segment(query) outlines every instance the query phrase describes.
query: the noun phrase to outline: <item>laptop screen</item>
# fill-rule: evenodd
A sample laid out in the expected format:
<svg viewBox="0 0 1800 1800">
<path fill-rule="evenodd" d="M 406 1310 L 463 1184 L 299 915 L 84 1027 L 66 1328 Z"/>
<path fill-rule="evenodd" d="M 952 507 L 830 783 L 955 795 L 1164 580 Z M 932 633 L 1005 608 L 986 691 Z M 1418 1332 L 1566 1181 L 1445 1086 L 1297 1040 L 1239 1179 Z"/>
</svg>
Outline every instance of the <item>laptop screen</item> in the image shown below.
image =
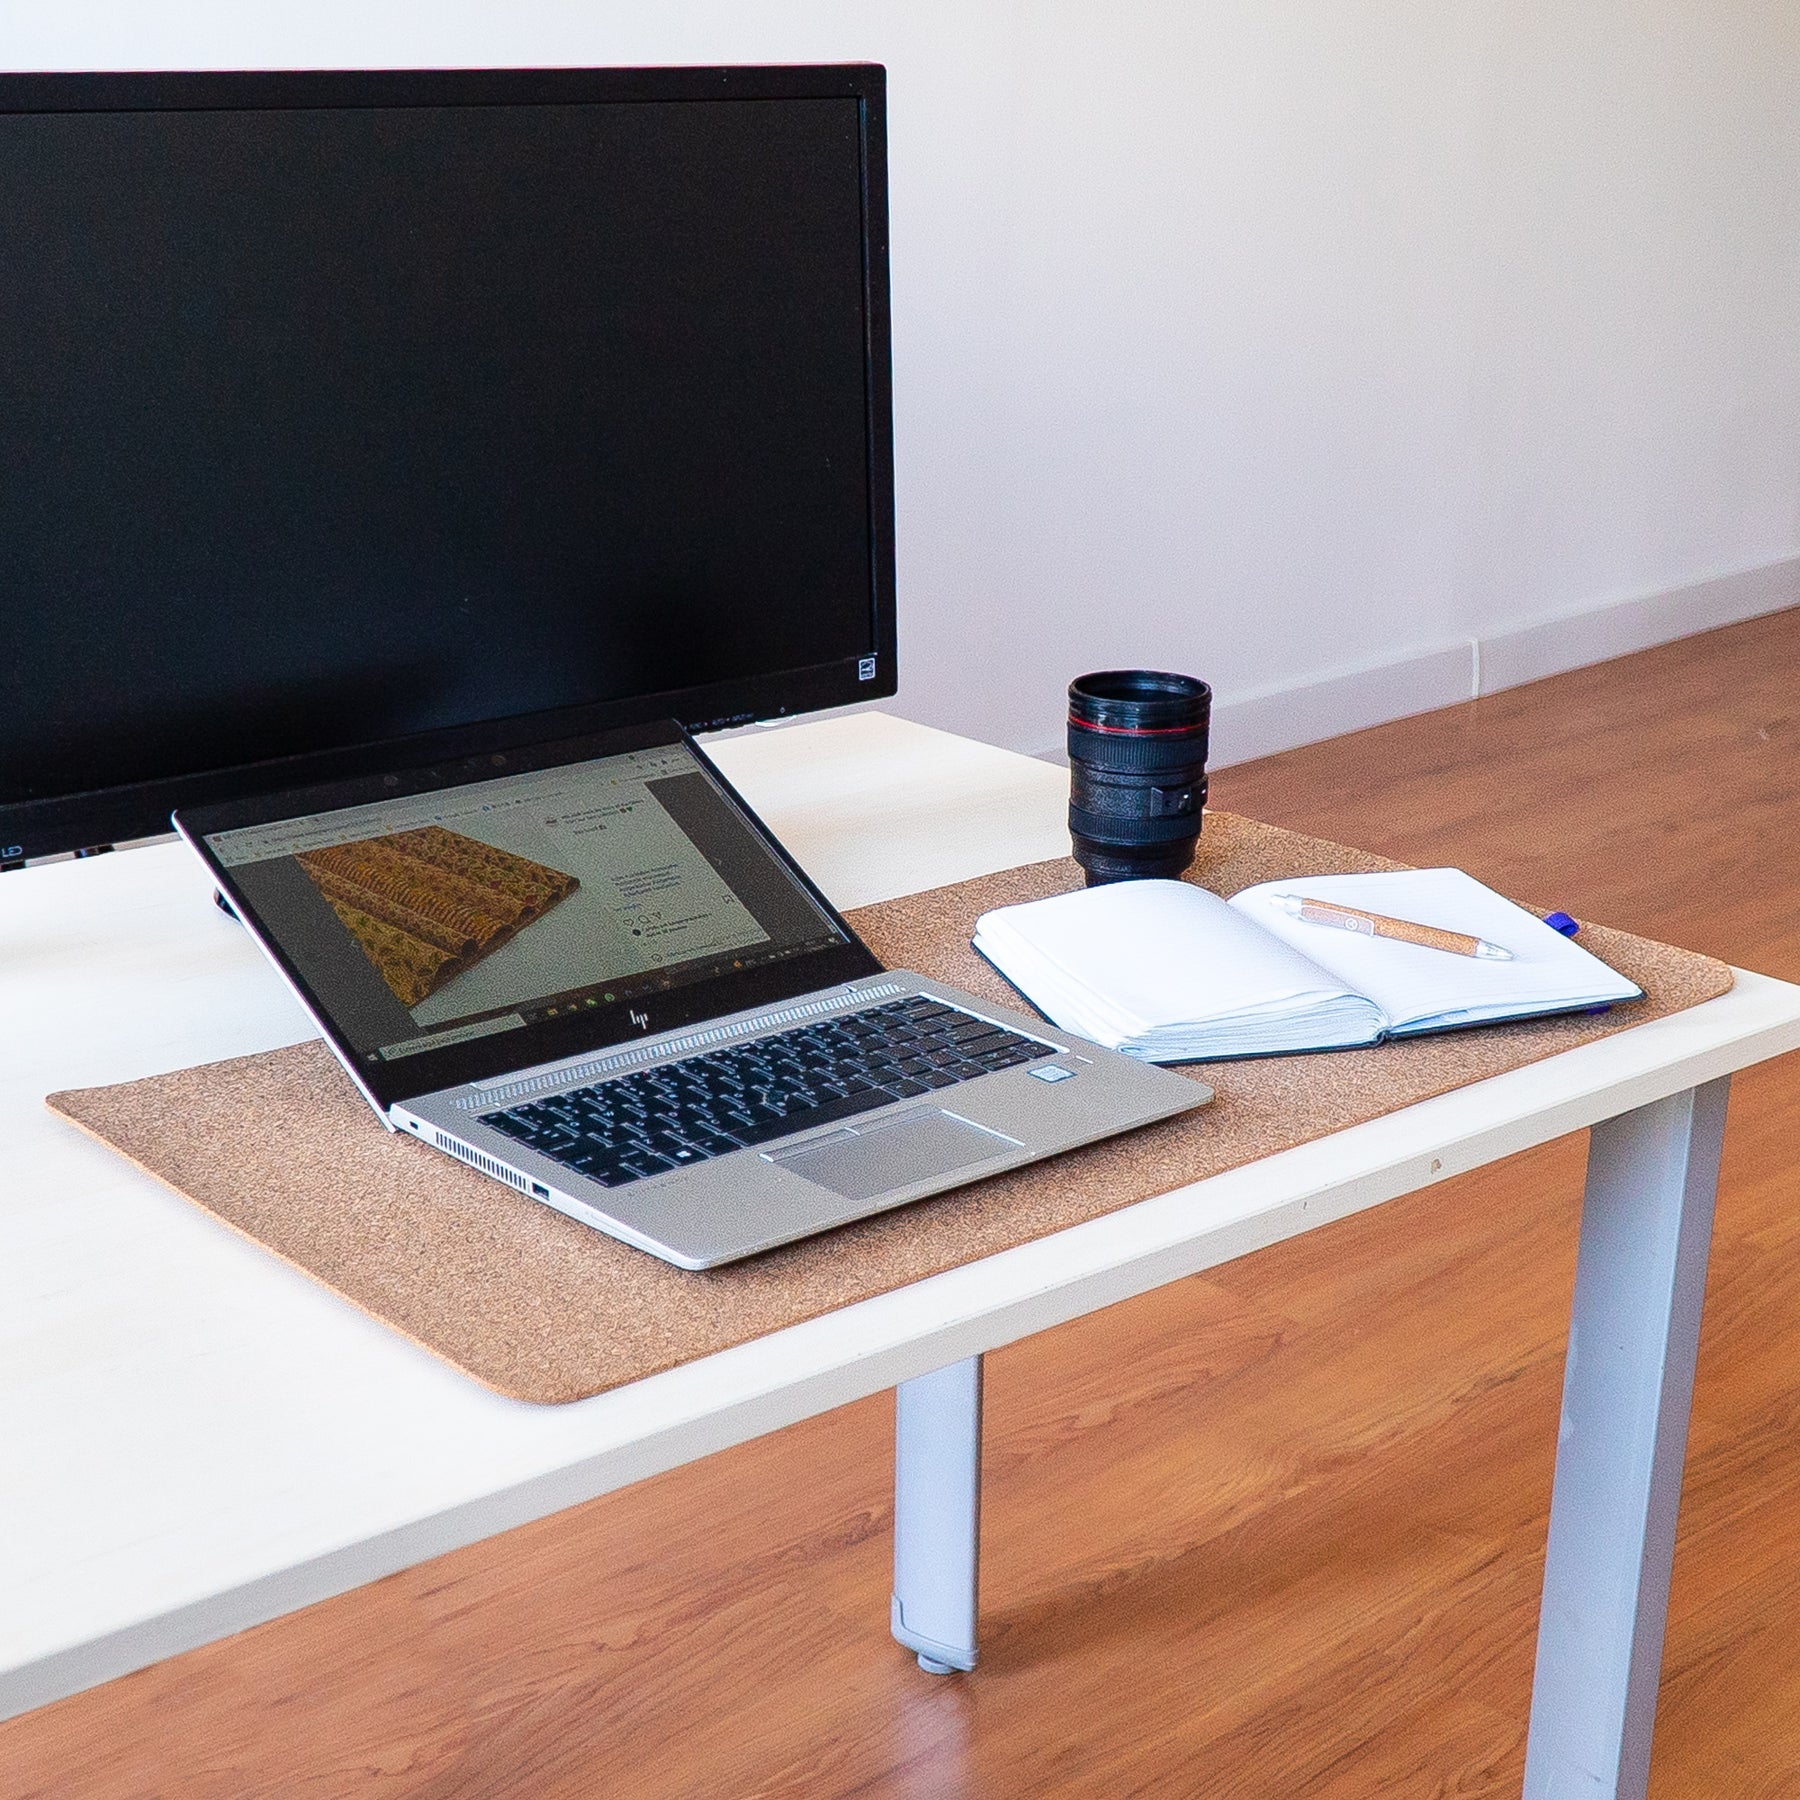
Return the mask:
<svg viewBox="0 0 1800 1800">
<path fill-rule="evenodd" d="M 685 988 L 742 977 L 855 941 L 756 830 L 688 744 L 675 742 L 209 832 L 202 841 L 241 903 L 335 1029 L 338 1047 L 366 1069 L 523 1031 L 546 1022 L 618 1019 L 683 1022 L 693 1008 L 660 1005 Z M 496 1068 L 520 1067 L 506 1043 L 494 1042 Z"/>
</svg>

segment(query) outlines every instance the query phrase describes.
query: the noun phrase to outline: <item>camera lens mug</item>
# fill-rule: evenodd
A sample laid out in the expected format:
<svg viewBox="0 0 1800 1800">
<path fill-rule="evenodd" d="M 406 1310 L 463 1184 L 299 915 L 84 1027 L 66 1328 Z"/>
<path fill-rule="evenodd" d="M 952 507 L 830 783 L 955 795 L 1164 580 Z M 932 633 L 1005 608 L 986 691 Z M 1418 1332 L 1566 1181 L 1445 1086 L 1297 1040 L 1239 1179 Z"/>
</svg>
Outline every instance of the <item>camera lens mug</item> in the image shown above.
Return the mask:
<svg viewBox="0 0 1800 1800">
<path fill-rule="evenodd" d="M 1070 683 L 1067 742 L 1071 773 L 1070 826 L 1074 855 L 1091 886 L 1122 880 L 1177 877 L 1193 862 L 1207 791 L 1206 768 L 1212 691 L 1204 681 L 1179 674 L 1134 670 L 1087 674 Z"/>
</svg>

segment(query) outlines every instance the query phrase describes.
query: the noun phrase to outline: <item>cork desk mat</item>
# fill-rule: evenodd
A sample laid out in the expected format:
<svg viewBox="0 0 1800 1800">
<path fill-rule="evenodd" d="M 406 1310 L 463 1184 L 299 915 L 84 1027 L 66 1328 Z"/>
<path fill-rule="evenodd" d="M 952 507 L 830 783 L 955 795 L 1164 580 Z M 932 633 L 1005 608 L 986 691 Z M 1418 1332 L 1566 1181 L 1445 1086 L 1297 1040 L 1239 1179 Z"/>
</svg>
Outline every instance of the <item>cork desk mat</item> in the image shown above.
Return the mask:
<svg viewBox="0 0 1800 1800">
<path fill-rule="evenodd" d="M 1733 984 L 1722 962 L 1593 925 L 1580 941 L 1643 988 L 1647 998 L 1608 1013 L 1518 1023 L 1352 1051 L 1187 1066 L 1217 1091 L 1213 1106 L 716 1270 L 689 1273 L 621 1244 L 381 1126 L 320 1041 L 117 1085 L 50 1095 L 50 1107 L 238 1231 L 485 1384 L 510 1397 L 547 1404 L 583 1398 L 686 1362 L 1719 995 Z M 1015 1006 L 1018 999 L 968 945 L 979 912 L 1078 886 L 1078 868 L 1065 859 L 1027 866 L 858 910 L 850 921 L 881 959 Z M 1209 812 L 1191 879 L 1224 895 L 1276 877 L 1392 869 L 1403 865 L 1226 814 Z"/>
</svg>

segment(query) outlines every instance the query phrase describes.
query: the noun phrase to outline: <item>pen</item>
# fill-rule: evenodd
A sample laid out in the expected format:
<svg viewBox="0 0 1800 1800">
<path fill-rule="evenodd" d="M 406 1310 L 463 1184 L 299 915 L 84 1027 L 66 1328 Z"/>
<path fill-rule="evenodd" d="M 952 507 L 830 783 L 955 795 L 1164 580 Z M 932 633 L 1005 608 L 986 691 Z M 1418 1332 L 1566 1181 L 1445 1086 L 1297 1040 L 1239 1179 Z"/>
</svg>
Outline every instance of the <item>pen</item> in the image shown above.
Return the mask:
<svg viewBox="0 0 1800 1800">
<path fill-rule="evenodd" d="M 1284 894 L 1272 896 L 1273 902 L 1289 915 L 1309 923 L 1486 960 L 1514 960 L 1511 951 L 1481 938 L 1440 928 L 1417 924 L 1338 904 L 1295 895 Z"/>
</svg>

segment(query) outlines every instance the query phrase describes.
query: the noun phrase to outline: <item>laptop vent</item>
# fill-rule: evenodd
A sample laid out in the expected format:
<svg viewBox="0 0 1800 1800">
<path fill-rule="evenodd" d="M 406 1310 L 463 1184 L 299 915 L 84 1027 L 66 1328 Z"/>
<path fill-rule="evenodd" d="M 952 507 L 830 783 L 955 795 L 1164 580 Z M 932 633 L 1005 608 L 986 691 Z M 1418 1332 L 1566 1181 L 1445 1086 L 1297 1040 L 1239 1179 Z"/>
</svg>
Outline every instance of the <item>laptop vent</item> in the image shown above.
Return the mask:
<svg viewBox="0 0 1800 1800">
<path fill-rule="evenodd" d="M 484 1110 L 531 1095 L 582 1084 L 599 1076 L 640 1065 L 660 1062 L 727 1041 L 753 1035 L 803 1019 L 854 1008 L 909 991 L 901 982 L 877 983 L 834 998 L 785 1007 L 722 1026 L 714 1026 L 641 1048 L 632 1048 L 516 1080 L 480 1083 L 477 1095 L 458 1097 L 453 1104 L 464 1110 Z"/>
<path fill-rule="evenodd" d="M 438 1147 L 484 1173 L 501 1180 L 523 1192 L 529 1192 L 527 1180 L 494 1159 L 439 1132 L 434 1133 Z"/>
</svg>

